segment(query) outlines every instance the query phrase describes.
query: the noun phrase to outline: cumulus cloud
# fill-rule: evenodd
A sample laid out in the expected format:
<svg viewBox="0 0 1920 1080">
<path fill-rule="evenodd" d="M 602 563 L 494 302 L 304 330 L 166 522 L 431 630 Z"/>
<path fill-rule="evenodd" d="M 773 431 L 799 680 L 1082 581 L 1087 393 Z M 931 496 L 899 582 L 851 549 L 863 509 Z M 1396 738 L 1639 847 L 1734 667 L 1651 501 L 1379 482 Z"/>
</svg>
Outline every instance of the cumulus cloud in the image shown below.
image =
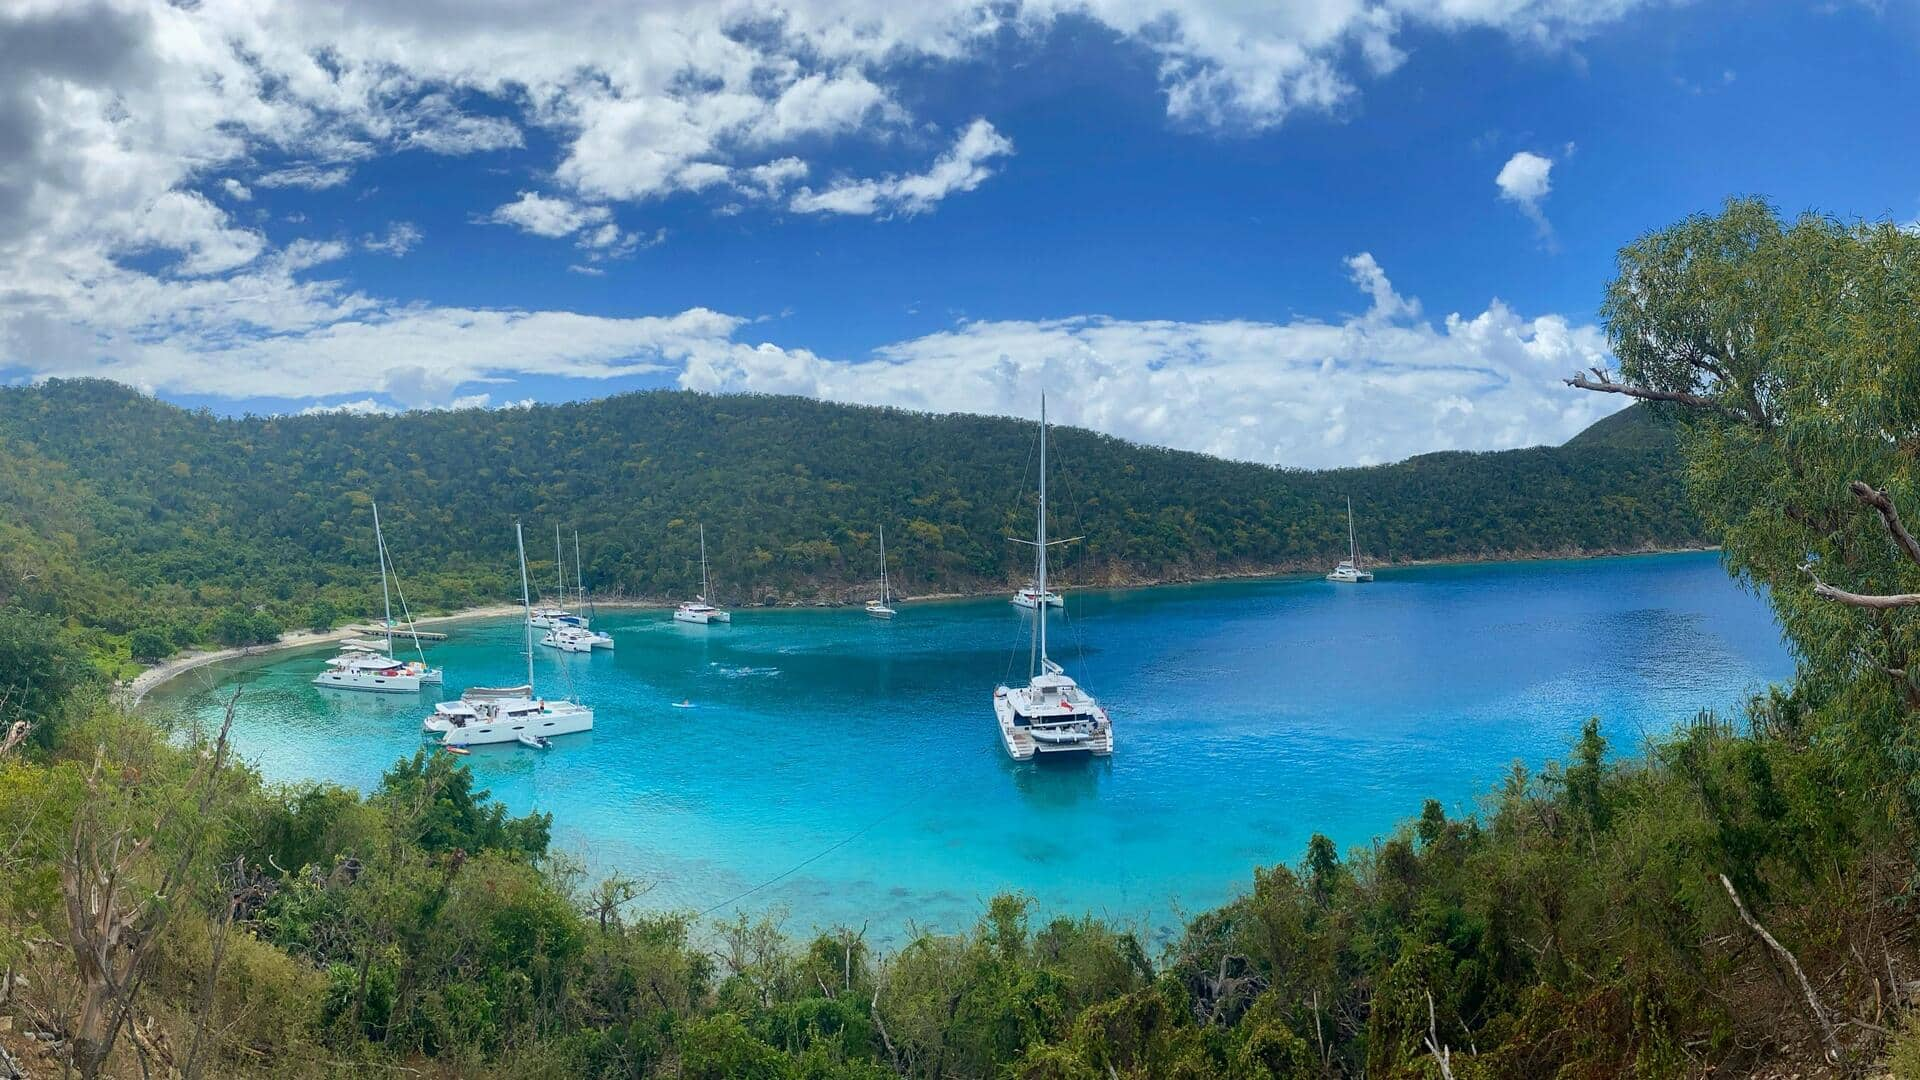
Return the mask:
<svg viewBox="0 0 1920 1080">
<path fill-rule="evenodd" d="M 1543 242 L 1551 242 L 1552 230 L 1541 204 L 1551 191 L 1551 173 L 1554 163 L 1551 159 L 1525 150 L 1514 154 L 1504 165 L 1494 180 L 1502 198 L 1515 205 L 1536 225 Z"/>
<path fill-rule="evenodd" d="M 609 222 L 612 214 L 605 206 L 580 205 L 566 198 L 546 196 L 534 191 L 523 191 L 515 201 L 496 208 L 485 220 L 491 223 L 509 225 L 541 237 L 558 238 L 572 235 L 587 227 Z"/>
<path fill-rule="evenodd" d="M 364 398 L 355 400 L 326 404 L 315 404 L 299 410 L 298 415 L 307 416 L 332 414 L 358 416 L 377 416 L 398 414 L 399 409 L 373 398 Z"/>
<path fill-rule="evenodd" d="M 1566 371 L 1602 363 L 1608 358 L 1603 330 L 1553 315 L 1526 318 L 1496 299 L 1477 315 L 1450 314 L 1437 325 L 1419 320 L 1417 302 L 1396 292 L 1375 260 L 1364 252 L 1347 261 L 1354 281 L 1372 300 L 1368 312 L 1335 324 L 1307 319 L 1292 322 L 1129 320 L 1098 316 L 1032 321 L 982 321 L 881 348 L 873 359 L 850 361 L 766 345 L 698 350 L 678 381 L 693 390 L 781 393 L 924 410 L 1030 415 L 1043 389 L 1058 420 L 1143 442 L 1274 464 L 1315 467 L 1384 462 L 1431 450 L 1505 448 L 1561 441 L 1620 406 L 1591 395 L 1567 395 L 1557 380 Z"/>
<path fill-rule="evenodd" d="M 796 212 L 865 215 L 900 213 L 910 215 L 926 211 L 951 194 L 973 190 L 993 174 L 989 162 L 1013 153 L 1013 144 L 984 119 L 975 119 L 952 146 L 923 173 L 844 181 L 817 192 L 804 187 L 794 193 L 788 206 Z"/>
</svg>

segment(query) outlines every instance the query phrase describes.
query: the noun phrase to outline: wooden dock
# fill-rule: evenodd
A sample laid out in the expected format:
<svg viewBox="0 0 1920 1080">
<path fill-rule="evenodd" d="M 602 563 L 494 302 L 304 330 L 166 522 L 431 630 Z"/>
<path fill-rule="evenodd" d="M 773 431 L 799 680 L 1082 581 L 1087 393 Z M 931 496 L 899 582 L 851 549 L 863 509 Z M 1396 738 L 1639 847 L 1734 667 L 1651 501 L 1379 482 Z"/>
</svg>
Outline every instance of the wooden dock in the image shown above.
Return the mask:
<svg viewBox="0 0 1920 1080">
<path fill-rule="evenodd" d="M 447 641 L 448 634 L 429 631 L 410 630 L 396 626 L 392 631 L 392 636 L 396 638 L 411 638 L 420 641 Z M 387 632 L 384 628 L 369 626 L 353 626 L 346 628 L 348 633 L 357 636 L 380 638 L 386 636 Z"/>
</svg>

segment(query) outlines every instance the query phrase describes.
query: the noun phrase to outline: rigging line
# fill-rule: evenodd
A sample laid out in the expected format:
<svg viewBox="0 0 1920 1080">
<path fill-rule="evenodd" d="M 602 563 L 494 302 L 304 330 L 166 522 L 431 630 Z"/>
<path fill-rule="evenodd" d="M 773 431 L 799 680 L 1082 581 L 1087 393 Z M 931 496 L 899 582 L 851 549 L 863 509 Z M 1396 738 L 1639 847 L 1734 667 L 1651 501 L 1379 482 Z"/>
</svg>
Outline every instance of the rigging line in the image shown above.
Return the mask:
<svg viewBox="0 0 1920 1080">
<path fill-rule="evenodd" d="M 912 799 L 902 800 L 856 831 L 786 870 L 724 901 L 698 913 L 694 918 L 704 918 L 723 908 L 728 907 L 788 877 L 809 865 L 844 847 L 872 830 L 893 816 L 909 802 L 918 800 L 921 796 L 917 793 Z"/>
<path fill-rule="evenodd" d="M 395 591 L 402 603 L 403 615 L 416 648 L 416 652 L 424 666 L 426 662 L 423 647 L 407 603 L 397 570 L 397 566 L 383 542 L 382 547 L 382 555 L 392 575 Z"/>
</svg>

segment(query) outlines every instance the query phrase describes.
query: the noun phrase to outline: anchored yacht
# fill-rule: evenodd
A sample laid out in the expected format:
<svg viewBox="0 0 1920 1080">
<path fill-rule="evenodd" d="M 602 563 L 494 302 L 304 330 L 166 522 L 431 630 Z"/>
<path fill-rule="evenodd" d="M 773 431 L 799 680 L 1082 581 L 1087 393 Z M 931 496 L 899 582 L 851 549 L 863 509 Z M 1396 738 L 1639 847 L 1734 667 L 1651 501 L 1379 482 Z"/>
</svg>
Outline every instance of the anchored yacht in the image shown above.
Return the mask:
<svg viewBox="0 0 1920 1080">
<path fill-rule="evenodd" d="M 715 607 L 708 602 L 709 584 L 707 560 L 704 539 L 704 526 L 700 525 L 701 574 L 702 578 L 701 592 L 694 600 L 683 602 L 676 607 L 673 617 L 676 621 L 703 625 L 717 622 L 730 623 L 731 617 L 729 612 Z"/>
<path fill-rule="evenodd" d="M 1107 757 L 1113 750 L 1113 726 L 1106 710 L 1055 662 L 1047 654 L 1047 616 L 1036 599 L 1029 681 L 1023 686 L 996 686 L 992 703 L 1007 753 L 1016 760 L 1029 760 L 1037 754 L 1082 753 Z M 1035 547 L 1036 563 L 1033 590 L 1036 597 L 1046 597 L 1047 548 L 1074 540 L 1047 540 L 1045 399 L 1041 403 L 1039 463 L 1040 471 L 1036 535 L 1035 541 L 1014 540 Z"/>
<path fill-rule="evenodd" d="M 423 650 L 418 661 L 400 661 L 392 657 L 394 624 L 391 608 L 393 590 L 398 588 L 397 573 L 389 586 L 389 560 L 376 504 L 372 507 L 385 610 L 384 642 L 350 638 L 342 643 L 341 650 L 312 681 L 314 685 L 341 690 L 381 693 L 417 692 L 423 685 L 442 683 L 442 670 L 426 665 Z M 402 595 L 403 614 L 408 614 L 408 629 L 419 652 L 420 646 Z"/>
<path fill-rule="evenodd" d="M 562 554 L 560 525 L 556 523 L 555 539 L 556 543 L 556 573 L 559 592 L 557 604 L 547 605 L 531 609 L 528 618 L 534 628 L 585 627 L 589 625 L 589 618 L 568 609 L 566 605 L 568 591 L 564 577 L 564 563 Z"/>
<path fill-rule="evenodd" d="M 523 606 L 528 616 L 525 625 L 525 655 L 527 666 L 527 683 L 519 687 L 469 689 L 458 701 L 438 703 L 432 714 L 423 721 L 423 730 L 430 735 L 439 735 L 441 745 L 457 751 L 473 745 L 519 742 L 535 745 L 540 739 L 592 730 L 594 710 L 574 700 L 534 698 L 532 608 L 526 574 L 524 540 L 520 526 L 516 524 L 523 584 Z"/>
<path fill-rule="evenodd" d="M 1032 583 L 1016 591 L 1010 602 L 1024 608 L 1035 609 L 1043 606 L 1059 608 L 1064 607 L 1064 599 L 1060 593 L 1042 588 L 1036 583 Z"/>
<path fill-rule="evenodd" d="M 591 630 L 574 626 L 560 626 L 549 629 L 538 640 L 541 645 L 567 652 L 590 653 L 594 647 L 594 639 L 598 636 Z"/>
<path fill-rule="evenodd" d="M 1374 576 L 1371 571 L 1360 568 L 1358 563 L 1351 498 L 1347 499 L 1347 514 L 1349 522 L 1350 544 L 1350 553 L 1348 558 L 1339 562 L 1335 569 L 1326 574 L 1327 581 L 1339 583 L 1360 583 L 1374 581 Z"/>
<path fill-rule="evenodd" d="M 606 649 L 614 649 L 614 639 L 608 632 L 588 630 L 588 621 L 584 618 L 577 628 L 581 633 L 575 636 L 584 639 L 591 648 Z M 590 610 L 581 567 L 579 535 L 575 530 L 574 541 L 576 557 L 576 584 L 581 608 Z"/>
<path fill-rule="evenodd" d="M 881 567 L 880 584 L 880 597 L 866 602 L 865 609 L 870 616 L 885 619 L 892 619 L 897 612 L 890 605 L 890 595 L 884 539 L 884 524 L 879 526 L 879 551 Z"/>
</svg>

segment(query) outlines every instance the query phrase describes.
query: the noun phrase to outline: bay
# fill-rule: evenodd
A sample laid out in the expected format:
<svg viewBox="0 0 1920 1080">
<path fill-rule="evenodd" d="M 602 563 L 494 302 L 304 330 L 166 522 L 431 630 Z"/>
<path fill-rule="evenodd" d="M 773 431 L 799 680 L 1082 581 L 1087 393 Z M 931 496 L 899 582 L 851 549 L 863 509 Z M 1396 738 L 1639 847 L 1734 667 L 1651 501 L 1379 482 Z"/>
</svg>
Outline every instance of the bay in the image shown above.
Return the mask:
<svg viewBox="0 0 1920 1080">
<path fill-rule="evenodd" d="M 910 924 L 956 930 L 970 925 L 997 891 L 1024 891 L 1047 913 L 1093 913 L 1159 932 L 1247 887 L 1253 866 L 1296 861 L 1316 830 L 1346 848 L 1386 834 L 1433 796 L 1455 814 L 1469 813 L 1517 760 L 1533 768 L 1564 754 L 1587 716 L 1599 716 L 1616 754 L 1630 754 L 1703 708 L 1734 714 L 1745 698 L 1792 674 L 1792 663 L 1764 601 L 1731 582 L 1712 552 L 1605 559 L 1384 569 L 1370 586 L 1294 578 L 1068 594 L 1068 611 L 1050 616 L 1056 658 L 1110 709 L 1119 738 L 1111 760 L 1014 763 L 1001 750 L 989 703 L 994 683 L 1026 675 L 1029 615 L 998 599 L 903 604 L 891 623 L 851 610 L 740 610 L 731 626 L 687 627 L 659 611 L 602 612 L 594 625 L 616 635 L 617 650 L 577 656 L 536 650 L 541 692 L 573 692 L 596 709 L 596 729 L 538 753 L 515 746 L 478 748 L 466 763 L 514 812 L 551 811 L 556 848 L 578 855 L 595 874 L 618 870 L 657 884 L 644 903 L 724 917 L 736 911 L 783 914 L 790 929 L 866 924 L 877 941 L 897 941 Z M 435 701 L 468 685 L 514 683 L 524 677 L 517 619 L 462 622 L 428 656 L 448 671 L 445 692 L 394 698 L 323 691 L 308 684 L 320 655 L 292 653 L 190 673 L 153 696 L 150 708 L 178 720 L 211 722 L 236 684 L 242 688 L 236 749 L 272 780 L 329 780 L 369 791 L 392 762 L 420 746 L 419 720 Z"/>
</svg>

